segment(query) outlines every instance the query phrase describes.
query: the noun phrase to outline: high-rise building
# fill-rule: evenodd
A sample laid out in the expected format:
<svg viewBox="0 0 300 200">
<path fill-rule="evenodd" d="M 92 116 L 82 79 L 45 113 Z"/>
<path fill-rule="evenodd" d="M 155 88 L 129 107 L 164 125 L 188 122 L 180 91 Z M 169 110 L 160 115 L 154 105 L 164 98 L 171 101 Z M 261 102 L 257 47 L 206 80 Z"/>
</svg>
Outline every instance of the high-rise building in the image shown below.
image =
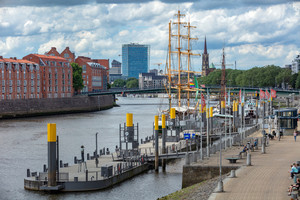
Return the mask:
<svg viewBox="0 0 300 200">
<path fill-rule="evenodd" d="M 296 57 L 292 62 L 292 67 L 291 65 L 292 73 L 293 74 L 298 73 L 300 70 L 300 54 L 296 56 Z"/>
<path fill-rule="evenodd" d="M 139 74 L 142 73 L 147 73 L 150 63 L 150 45 L 142 45 L 134 43 L 130 43 L 132 44 L 123 44 L 122 47 L 122 74 L 123 76 L 127 76 L 129 78 L 133 77 L 139 79 Z"/>
</svg>

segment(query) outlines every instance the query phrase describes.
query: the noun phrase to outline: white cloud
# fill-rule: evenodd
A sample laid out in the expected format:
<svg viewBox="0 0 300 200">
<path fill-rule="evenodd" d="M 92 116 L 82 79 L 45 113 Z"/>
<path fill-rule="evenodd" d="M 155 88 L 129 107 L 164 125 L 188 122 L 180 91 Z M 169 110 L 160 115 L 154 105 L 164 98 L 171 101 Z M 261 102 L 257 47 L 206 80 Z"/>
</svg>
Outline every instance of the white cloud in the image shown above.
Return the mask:
<svg viewBox="0 0 300 200">
<path fill-rule="evenodd" d="M 176 20 L 177 4 L 170 4 L 157 1 L 153 1 L 146 3 L 114 4 L 90 4 L 68 7 L 13 7 L 1 9 L 0 16 L 0 54 L 21 57 L 33 51 L 43 54 L 54 46 L 61 52 L 67 45 L 78 55 L 88 55 L 97 58 L 121 59 L 117 56 L 121 53 L 121 45 L 132 42 L 151 45 L 151 63 L 164 63 L 166 59 L 168 40 L 168 22 Z M 300 46 L 299 36 L 300 8 L 300 2 L 266 6 L 245 6 L 227 9 L 222 8 L 200 11 L 195 9 L 195 3 L 184 3 L 180 4 L 181 13 L 187 14 L 183 20 L 189 21 L 198 28 L 192 30 L 192 36 L 199 38 L 198 44 L 192 43 L 196 53 L 203 52 L 204 35 L 207 36 L 210 55 L 210 62 L 219 62 L 224 39 L 229 48 L 227 53 L 229 61 L 238 61 L 239 65 L 248 68 L 256 64 L 270 62 L 281 66 L 292 59 Z M 194 63 L 201 66 L 201 59 L 193 59 Z"/>
</svg>

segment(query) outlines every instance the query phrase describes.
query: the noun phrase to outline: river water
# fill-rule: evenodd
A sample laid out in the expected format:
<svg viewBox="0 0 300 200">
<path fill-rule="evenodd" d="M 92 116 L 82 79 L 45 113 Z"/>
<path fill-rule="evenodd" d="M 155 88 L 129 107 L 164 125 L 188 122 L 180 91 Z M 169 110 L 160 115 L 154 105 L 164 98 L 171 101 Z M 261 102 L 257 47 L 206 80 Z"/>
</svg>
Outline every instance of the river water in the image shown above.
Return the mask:
<svg viewBox="0 0 300 200">
<path fill-rule="evenodd" d="M 89 192 L 66 193 L 52 194 L 41 192 L 28 191 L 24 189 L 24 179 L 28 167 L 32 171 L 43 171 L 43 165 L 47 163 L 47 123 L 56 123 L 57 129 L 57 135 L 59 135 L 60 159 L 65 163 L 73 164 L 74 156 L 80 157 L 80 146 L 85 145 L 85 152 L 91 155 L 95 148 L 95 133 L 98 132 L 98 149 L 105 147 L 113 151 L 116 145 L 119 145 L 119 124 L 124 124 L 126 121 L 126 113 L 133 113 L 133 120 L 134 124 L 139 123 L 139 134 L 141 139 L 152 134 L 153 127 L 154 115 L 158 115 L 158 110 L 168 108 L 168 100 L 160 98 L 132 98 L 120 97 L 118 103 L 121 107 L 115 107 L 108 110 L 95 112 L 38 117 L 4 120 L 0 120 L 0 200 L 5 199 L 49 199 L 53 200 L 68 199 L 156 199 L 181 189 L 181 184 L 182 160 L 177 160 L 172 162 L 167 165 L 167 169 L 165 173 L 160 172 L 156 173 L 151 170 L 121 183 L 109 189 L 97 191 Z"/>
</svg>

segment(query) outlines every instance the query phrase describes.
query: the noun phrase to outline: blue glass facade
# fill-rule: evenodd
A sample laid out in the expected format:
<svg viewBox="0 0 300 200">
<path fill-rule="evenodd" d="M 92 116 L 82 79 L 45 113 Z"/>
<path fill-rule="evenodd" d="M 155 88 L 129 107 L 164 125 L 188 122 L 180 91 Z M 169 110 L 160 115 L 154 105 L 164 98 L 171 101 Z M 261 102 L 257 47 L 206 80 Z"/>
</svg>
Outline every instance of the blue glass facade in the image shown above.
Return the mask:
<svg viewBox="0 0 300 200">
<path fill-rule="evenodd" d="M 127 76 L 129 78 L 133 77 L 138 79 L 139 77 L 139 73 L 147 73 L 148 71 L 149 66 L 150 62 L 150 45 L 129 44 L 123 44 L 122 47 L 122 74 L 123 76 Z"/>
</svg>

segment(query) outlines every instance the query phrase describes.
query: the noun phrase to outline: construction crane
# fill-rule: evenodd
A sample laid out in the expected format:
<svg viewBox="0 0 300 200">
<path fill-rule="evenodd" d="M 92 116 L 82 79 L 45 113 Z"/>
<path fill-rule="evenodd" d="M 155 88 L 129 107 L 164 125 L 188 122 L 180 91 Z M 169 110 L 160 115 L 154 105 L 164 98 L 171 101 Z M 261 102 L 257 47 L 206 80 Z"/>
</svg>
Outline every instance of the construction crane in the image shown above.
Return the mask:
<svg viewBox="0 0 300 200">
<path fill-rule="evenodd" d="M 158 65 L 158 72 L 159 74 L 163 74 L 163 70 L 160 70 L 160 65 L 163 63 L 154 63 L 151 65 Z"/>
</svg>

